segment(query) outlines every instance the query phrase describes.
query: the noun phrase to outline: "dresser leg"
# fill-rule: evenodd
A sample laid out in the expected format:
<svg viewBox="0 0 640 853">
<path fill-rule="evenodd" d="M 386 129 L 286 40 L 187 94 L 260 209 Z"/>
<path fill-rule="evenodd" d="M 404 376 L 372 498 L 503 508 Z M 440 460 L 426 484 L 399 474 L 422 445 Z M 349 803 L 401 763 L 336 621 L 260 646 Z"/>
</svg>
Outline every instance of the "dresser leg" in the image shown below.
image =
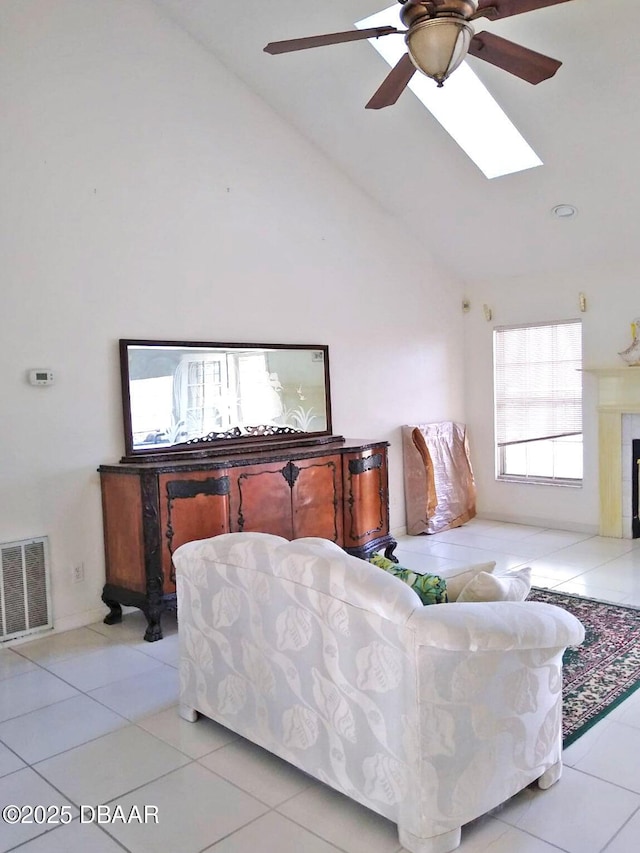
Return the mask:
<svg viewBox="0 0 640 853">
<path fill-rule="evenodd" d="M 144 641 L 153 642 L 163 639 L 163 635 L 161 625 L 161 621 L 162 607 L 150 607 L 144 610 L 144 612 L 147 619 L 147 628 L 144 635 Z"/>
<path fill-rule="evenodd" d="M 120 604 L 116 601 L 110 598 L 106 598 L 103 593 L 102 598 L 103 601 L 110 610 L 103 620 L 104 624 L 111 625 L 122 622 L 122 609 Z"/>
<path fill-rule="evenodd" d="M 384 554 L 386 558 L 391 560 L 396 563 L 398 563 L 398 559 L 394 556 L 393 552 L 397 546 L 397 541 L 392 538 L 387 546 L 386 546 Z"/>
</svg>

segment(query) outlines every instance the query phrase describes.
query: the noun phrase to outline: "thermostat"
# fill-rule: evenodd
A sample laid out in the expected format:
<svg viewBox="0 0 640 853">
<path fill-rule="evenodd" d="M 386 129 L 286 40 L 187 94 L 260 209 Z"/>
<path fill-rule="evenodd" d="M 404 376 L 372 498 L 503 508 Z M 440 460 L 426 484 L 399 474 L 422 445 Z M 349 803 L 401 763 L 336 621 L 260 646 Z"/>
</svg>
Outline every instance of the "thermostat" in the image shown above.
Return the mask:
<svg viewBox="0 0 640 853">
<path fill-rule="evenodd" d="M 52 385 L 54 381 L 54 377 L 53 373 L 50 369 L 42 368 L 37 368 L 29 371 L 29 383 L 35 386 L 48 385 Z"/>
</svg>

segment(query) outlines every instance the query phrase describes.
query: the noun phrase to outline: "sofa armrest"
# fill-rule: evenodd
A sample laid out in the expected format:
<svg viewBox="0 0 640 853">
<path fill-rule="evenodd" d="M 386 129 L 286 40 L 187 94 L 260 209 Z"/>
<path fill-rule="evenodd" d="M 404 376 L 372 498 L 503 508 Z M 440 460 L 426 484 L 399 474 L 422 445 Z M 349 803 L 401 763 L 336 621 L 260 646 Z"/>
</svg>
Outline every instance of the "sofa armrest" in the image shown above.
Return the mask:
<svg viewBox="0 0 640 853">
<path fill-rule="evenodd" d="M 530 601 L 518 602 L 503 601 L 482 603 L 455 603 L 425 607 L 414 611 L 407 624 L 415 632 L 417 646 L 428 646 L 447 651 L 490 651 L 523 650 L 547 648 L 562 648 L 572 645 L 579 645 L 584 639 L 584 627 L 578 619 L 565 610 L 554 605 Z"/>
</svg>

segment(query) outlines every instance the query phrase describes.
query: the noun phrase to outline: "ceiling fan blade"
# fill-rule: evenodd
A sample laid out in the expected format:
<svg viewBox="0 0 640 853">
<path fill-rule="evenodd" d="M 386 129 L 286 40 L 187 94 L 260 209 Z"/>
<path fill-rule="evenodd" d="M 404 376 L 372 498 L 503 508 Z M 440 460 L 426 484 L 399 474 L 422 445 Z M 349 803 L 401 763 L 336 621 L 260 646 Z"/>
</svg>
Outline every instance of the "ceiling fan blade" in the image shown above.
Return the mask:
<svg viewBox="0 0 640 853">
<path fill-rule="evenodd" d="M 469 54 L 484 60 L 532 84 L 537 84 L 553 76 L 561 65 L 561 62 L 488 32 L 477 33 L 472 39 L 469 48 Z"/>
<path fill-rule="evenodd" d="M 345 32 L 335 33 L 269 43 L 265 46 L 264 51 L 271 54 L 278 54 L 329 45 L 373 38 L 401 32 L 397 28 L 390 26 L 383 26 L 360 30 L 352 30 Z"/>
<path fill-rule="evenodd" d="M 366 109 L 380 109 L 395 104 L 413 76 L 416 70 L 407 52 L 391 71 L 373 96 L 366 105 Z"/>
<path fill-rule="evenodd" d="M 495 20 L 567 2 L 569 0 L 479 0 L 477 11 L 471 18 L 471 20 L 480 17 L 485 17 Z"/>
</svg>

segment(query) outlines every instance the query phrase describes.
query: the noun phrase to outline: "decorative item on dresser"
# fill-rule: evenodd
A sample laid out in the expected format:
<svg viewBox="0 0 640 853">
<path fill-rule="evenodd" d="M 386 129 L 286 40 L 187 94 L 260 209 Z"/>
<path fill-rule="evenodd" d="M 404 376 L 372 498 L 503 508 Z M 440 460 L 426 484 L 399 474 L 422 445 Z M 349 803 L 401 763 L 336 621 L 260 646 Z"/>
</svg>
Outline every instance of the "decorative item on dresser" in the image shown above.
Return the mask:
<svg viewBox="0 0 640 853">
<path fill-rule="evenodd" d="M 330 539 L 352 554 L 365 558 L 382 547 L 391 559 L 396 543 L 389 533 L 387 441 L 346 440 L 332 434 L 328 347 L 323 345 L 220 343 L 120 340 L 125 455 L 118 464 L 100 465 L 107 579 L 101 597 L 111 610 L 104 620 L 109 625 L 122 620 L 122 605 L 139 607 L 147 617 L 146 641 L 162 639 L 161 611 L 175 607 L 176 596 L 172 554 L 181 544 L 230 532 L 265 532 L 291 539 L 312 536 Z"/>
<path fill-rule="evenodd" d="M 122 391 L 125 456 L 122 461 L 159 461 L 167 456 L 187 458 L 227 453 L 229 447 L 259 447 L 278 444 L 316 444 L 337 439 L 332 434 L 328 346 L 323 345 L 219 343 L 122 339 L 119 343 Z"/>
</svg>

